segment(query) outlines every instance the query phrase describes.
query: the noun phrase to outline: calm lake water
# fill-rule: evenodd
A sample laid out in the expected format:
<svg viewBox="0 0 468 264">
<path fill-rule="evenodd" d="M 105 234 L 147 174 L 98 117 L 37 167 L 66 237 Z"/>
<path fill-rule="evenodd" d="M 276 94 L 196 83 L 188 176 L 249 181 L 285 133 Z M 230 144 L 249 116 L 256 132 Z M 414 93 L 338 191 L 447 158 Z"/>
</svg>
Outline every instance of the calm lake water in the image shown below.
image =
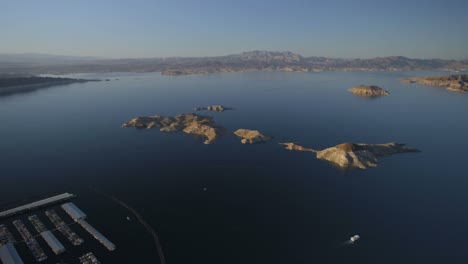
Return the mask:
<svg viewBox="0 0 468 264">
<path fill-rule="evenodd" d="M 62 258 L 69 261 L 78 259 L 76 254 L 92 251 L 104 263 L 160 263 L 151 237 L 138 222 L 125 220 L 130 213 L 108 199 L 90 191 L 91 186 L 114 195 L 134 207 L 159 234 L 168 264 L 278 263 L 466 263 L 468 259 L 468 178 L 467 170 L 468 95 L 449 92 L 443 89 L 399 82 L 399 78 L 447 73 L 441 72 L 333 72 L 311 73 L 250 72 L 238 73 L 179 76 L 162 76 L 158 73 L 139 74 L 121 73 L 76 75 L 83 78 L 110 78 L 109 82 L 94 82 L 53 87 L 29 93 L 0 97 L 0 158 L 1 162 L 0 201 L 5 204 L 53 192 L 73 192 L 79 196 L 74 201 L 88 216 L 88 221 L 117 245 L 117 250 L 110 253 L 77 225 L 71 227 L 86 239 L 83 247 L 74 248 L 57 232 L 68 251 Z M 273 140 L 264 144 L 244 145 L 233 135 L 227 134 L 212 145 L 204 145 L 203 140 L 183 133 L 164 134 L 156 130 L 122 129 L 121 124 L 134 117 L 158 114 L 173 115 L 192 112 L 193 107 L 220 104 L 236 108 L 222 113 L 202 113 L 214 117 L 216 122 L 231 131 L 240 128 L 258 129 L 274 136 Z M 321 149 L 344 142 L 382 143 L 396 141 L 420 149 L 421 153 L 402 154 L 383 158 L 378 168 L 343 171 L 309 153 L 286 151 L 277 142 L 294 141 L 309 147 Z M 390 96 L 374 99 L 363 99 L 348 93 L 346 89 L 359 84 L 378 85 L 391 92 Z M 343 243 L 356 233 L 362 237 L 355 245 L 348 246 Z M 18 245 L 23 260 L 31 260 L 30 254 L 23 245 Z M 49 248 L 40 240 L 50 259 L 44 263 L 56 263 Z M 9 221 L 7 226 L 20 238 Z M 47 222 L 42 212 L 38 216 Z"/>
</svg>

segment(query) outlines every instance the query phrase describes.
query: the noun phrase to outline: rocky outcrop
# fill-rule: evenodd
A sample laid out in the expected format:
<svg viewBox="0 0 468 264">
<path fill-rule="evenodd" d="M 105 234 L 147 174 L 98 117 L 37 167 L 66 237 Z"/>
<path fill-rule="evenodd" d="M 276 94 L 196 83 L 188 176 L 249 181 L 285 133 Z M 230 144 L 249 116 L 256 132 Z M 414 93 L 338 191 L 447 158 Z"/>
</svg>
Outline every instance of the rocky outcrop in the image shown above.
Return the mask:
<svg viewBox="0 0 468 264">
<path fill-rule="evenodd" d="M 318 152 L 315 150 L 310 148 L 306 148 L 302 146 L 292 142 L 288 142 L 286 143 L 279 143 L 280 145 L 284 145 L 285 147 L 285 149 L 293 151 L 303 151 L 314 152 Z"/>
<path fill-rule="evenodd" d="M 418 150 L 406 147 L 404 144 L 395 143 L 379 144 L 366 144 L 344 143 L 339 145 L 319 151 L 317 151 L 317 158 L 329 161 L 334 163 L 341 167 L 354 167 L 362 169 L 365 169 L 369 167 L 376 167 L 380 157 L 401 153 L 410 152 L 417 152 Z"/>
<path fill-rule="evenodd" d="M 237 136 L 241 138 L 241 142 L 244 144 L 253 144 L 261 142 L 265 142 L 271 140 L 271 136 L 265 135 L 260 132 L 257 130 L 242 129 L 238 129 L 233 133 Z"/>
<path fill-rule="evenodd" d="M 209 144 L 213 142 L 224 132 L 224 128 L 216 125 L 211 117 L 194 114 L 183 114 L 173 117 L 167 117 L 156 115 L 157 116 L 140 117 L 134 118 L 121 126 L 125 128 L 131 127 L 140 128 L 145 128 L 149 129 L 155 127 L 159 127 L 161 132 L 175 132 L 180 131 L 205 138 L 204 144 Z"/>
<path fill-rule="evenodd" d="M 205 111 L 222 112 L 227 110 L 231 110 L 232 108 L 227 107 L 220 105 L 212 105 L 214 106 L 202 107 L 198 107 L 193 110 L 196 111 Z"/>
<path fill-rule="evenodd" d="M 396 143 L 376 144 L 345 143 L 322 150 L 315 150 L 303 147 L 294 143 L 279 143 L 286 146 L 286 149 L 297 151 L 306 151 L 315 152 L 318 159 L 326 160 L 344 168 L 356 168 L 365 169 L 369 167 L 377 167 L 380 157 L 382 157 L 399 153 L 414 152 L 420 152 L 417 149 L 406 147 L 405 144 Z"/>
<path fill-rule="evenodd" d="M 360 85 L 351 88 L 347 90 L 356 95 L 361 96 L 368 97 L 385 96 L 390 94 L 389 92 L 385 90 L 380 87 L 376 86 L 370 86 Z"/>
<path fill-rule="evenodd" d="M 433 86 L 446 88 L 447 90 L 459 92 L 468 92 L 468 74 L 461 75 L 454 75 L 438 76 L 420 77 L 408 78 L 402 79 L 403 82 L 410 83 L 417 83 L 429 86 Z"/>
<path fill-rule="evenodd" d="M 162 132 L 176 132 L 180 130 L 181 129 L 175 126 L 165 126 L 167 127 L 163 127 L 159 130 Z"/>
</svg>

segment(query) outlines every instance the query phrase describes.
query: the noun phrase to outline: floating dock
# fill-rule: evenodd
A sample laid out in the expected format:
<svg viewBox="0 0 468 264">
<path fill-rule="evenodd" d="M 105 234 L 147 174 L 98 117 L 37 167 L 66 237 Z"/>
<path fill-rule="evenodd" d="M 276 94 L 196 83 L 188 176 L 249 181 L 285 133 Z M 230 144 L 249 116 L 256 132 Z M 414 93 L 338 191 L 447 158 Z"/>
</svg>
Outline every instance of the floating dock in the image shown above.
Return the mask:
<svg viewBox="0 0 468 264">
<path fill-rule="evenodd" d="M 77 220 L 77 222 L 96 239 L 102 244 L 110 251 L 112 251 L 116 249 L 116 246 L 109 240 L 97 230 L 83 219 Z"/>
<path fill-rule="evenodd" d="M 22 264 L 24 263 L 20 257 L 17 251 L 12 243 L 7 243 L 7 244 L 0 246 L 0 262 L 4 264 Z"/>
<path fill-rule="evenodd" d="M 80 245 L 85 241 L 81 238 L 69 228 L 67 224 L 62 220 L 54 210 L 50 210 L 45 212 L 46 215 L 55 226 L 72 244 L 76 246 Z"/>
<path fill-rule="evenodd" d="M 16 242 L 15 238 L 13 236 L 9 230 L 8 230 L 6 226 L 2 224 L 1 226 L 0 224 L 0 246 L 2 246 L 8 243 L 15 244 Z"/>
<path fill-rule="evenodd" d="M 96 239 L 102 244 L 110 251 L 116 250 L 116 246 L 109 240 L 85 220 L 86 216 L 86 214 L 84 213 L 77 207 L 72 203 L 70 202 L 71 203 L 66 203 L 61 206 L 66 213 L 69 214 L 72 219 L 78 223 Z"/>
<path fill-rule="evenodd" d="M 47 231 L 47 228 L 45 226 L 39 219 L 36 215 L 32 215 L 28 217 L 28 219 L 33 225 L 39 234 L 40 233 Z"/>
<path fill-rule="evenodd" d="M 54 253 L 57 255 L 64 252 L 65 250 L 65 249 L 62 243 L 55 237 L 51 231 L 47 231 L 40 233 L 41 237 L 45 240 Z"/>
<path fill-rule="evenodd" d="M 100 263 L 97 259 L 92 252 L 90 252 L 80 257 L 79 258 L 80 264 L 100 264 Z"/>
<path fill-rule="evenodd" d="M 42 223 L 36 215 L 31 215 L 33 216 L 28 217 L 29 220 L 33 225 L 37 231 L 46 242 L 55 254 L 57 255 L 64 252 L 66 250 L 65 249 L 63 245 L 55 236 L 50 230 L 49 232 L 43 223 Z"/>
<path fill-rule="evenodd" d="M 76 221 L 80 219 L 84 219 L 88 216 L 72 203 L 70 202 L 62 205 L 61 206 L 64 211 L 74 220 Z"/>
<path fill-rule="evenodd" d="M 37 241 L 24 224 L 21 220 L 17 220 L 13 221 L 13 223 L 16 228 L 19 232 L 23 238 L 26 244 L 30 250 L 37 261 L 39 262 L 43 261 L 47 259 L 47 257 L 43 250 L 40 246 Z"/>
<path fill-rule="evenodd" d="M 75 195 L 73 194 L 68 193 L 65 193 L 34 202 L 24 205 L 11 209 L 1 212 L 0 213 L 0 218 L 7 217 L 27 211 L 35 209 L 41 207 L 49 205 L 53 203 L 61 202 L 75 197 Z"/>
</svg>

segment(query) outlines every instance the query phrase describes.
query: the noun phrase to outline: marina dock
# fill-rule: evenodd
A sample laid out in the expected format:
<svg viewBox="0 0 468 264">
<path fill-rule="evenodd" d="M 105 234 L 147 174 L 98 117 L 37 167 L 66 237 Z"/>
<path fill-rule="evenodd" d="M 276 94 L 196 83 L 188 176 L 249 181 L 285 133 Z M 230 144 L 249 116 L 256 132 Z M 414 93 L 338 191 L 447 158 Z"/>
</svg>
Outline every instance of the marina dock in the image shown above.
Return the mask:
<svg viewBox="0 0 468 264">
<path fill-rule="evenodd" d="M 36 215 L 31 215 L 33 216 L 28 217 L 28 219 L 33 225 L 37 231 L 46 242 L 55 254 L 57 255 L 64 252 L 66 250 L 65 249 L 63 245 L 55 236 L 50 230 L 49 232 L 43 223 L 42 223 Z"/>
<path fill-rule="evenodd" d="M 55 226 L 72 244 L 76 246 L 81 245 L 84 241 L 83 239 L 79 237 L 76 233 L 72 231 L 68 225 L 62 220 L 54 210 L 49 210 L 45 212 L 46 215 Z"/>
<path fill-rule="evenodd" d="M 110 251 L 111 251 L 115 250 L 116 246 L 108 239 L 86 221 L 85 218 L 87 217 L 85 213 L 84 213 L 77 207 L 72 203 L 70 202 L 66 203 L 61 206 L 66 213 L 70 215 L 71 218 L 79 224 L 87 231 Z"/>
<path fill-rule="evenodd" d="M 75 195 L 73 194 L 68 193 L 65 193 L 58 195 L 44 199 L 24 205 L 15 208 L 0 212 L 0 218 L 12 216 L 16 214 L 31 210 L 45 206 L 47 206 L 51 204 L 68 200 L 75 197 Z"/>
<path fill-rule="evenodd" d="M 72 203 L 70 202 L 61 205 L 62 209 L 74 220 L 76 221 L 80 219 L 84 219 L 88 216 L 83 212 L 76 206 Z"/>
<path fill-rule="evenodd" d="M 47 228 L 45 226 L 39 219 L 36 215 L 32 215 L 28 217 L 28 219 L 33 225 L 38 233 L 41 233 L 47 231 Z"/>
<path fill-rule="evenodd" d="M 57 255 L 64 252 L 65 250 L 65 249 L 62 243 L 59 241 L 58 240 L 51 231 L 46 231 L 41 233 L 40 232 L 41 237 L 45 240 L 54 253 Z"/>
<path fill-rule="evenodd" d="M 0 212 L 0 219 L 3 217 L 8 218 L 8 223 L 0 224 L 0 264 L 24 264 L 16 248 L 23 250 L 23 242 L 31 253 L 35 260 L 34 263 L 45 261 L 49 261 L 48 256 L 39 243 L 46 243 L 56 256 L 66 251 L 65 247 L 59 239 L 65 239 L 56 233 L 57 229 L 73 246 L 80 246 L 85 241 L 73 231 L 69 226 L 78 224 L 103 245 L 107 250 L 112 251 L 117 247 L 106 237 L 90 224 L 86 221 L 87 215 L 74 204 L 68 201 L 76 196 L 70 193 L 65 193 L 55 196 L 19 206 L 15 208 Z M 74 255 L 76 262 L 71 263 L 90 264 L 100 264 L 99 260 L 95 257 L 93 253 L 88 251 L 82 251 L 87 248 L 77 247 L 70 250 L 70 254 Z M 61 208 L 65 212 L 56 211 L 57 203 L 61 203 Z M 41 220 L 42 214 L 48 217 Z M 29 215 L 17 216 L 24 213 Z M 43 241 L 37 237 L 42 237 Z M 68 216 L 62 214 L 67 213 Z M 24 220 L 25 216 L 28 220 Z"/>
<path fill-rule="evenodd" d="M 0 263 L 7 264 L 22 264 L 24 263 L 20 257 L 17 251 L 12 243 L 7 243 L 7 244 L 0 246 Z"/>
<path fill-rule="evenodd" d="M 109 240 L 97 230 L 83 219 L 81 219 L 77 220 L 77 222 L 96 239 L 102 244 L 110 251 L 112 251 L 116 249 L 116 246 Z"/>
<path fill-rule="evenodd" d="M 15 238 L 13 236 L 9 230 L 8 230 L 6 226 L 2 224 L 1 226 L 0 224 L 0 246 L 2 246 L 8 243 L 15 244 L 16 242 Z"/>
<path fill-rule="evenodd" d="M 92 252 L 90 252 L 84 255 L 79 258 L 80 264 L 100 264 L 100 263 L 97 259 Z"/>
<path fill-rule="evenodd" d="M 23 238 L 26 244 L 32 253 L 35 259 L 39 262 L 43 261 L 47 259 L 47 257 L 43 250 L 40 246 L 37 241 L 24 224 L 21 220 L 14 220 L 13 224 L 19 232 Z"/>
</svg>

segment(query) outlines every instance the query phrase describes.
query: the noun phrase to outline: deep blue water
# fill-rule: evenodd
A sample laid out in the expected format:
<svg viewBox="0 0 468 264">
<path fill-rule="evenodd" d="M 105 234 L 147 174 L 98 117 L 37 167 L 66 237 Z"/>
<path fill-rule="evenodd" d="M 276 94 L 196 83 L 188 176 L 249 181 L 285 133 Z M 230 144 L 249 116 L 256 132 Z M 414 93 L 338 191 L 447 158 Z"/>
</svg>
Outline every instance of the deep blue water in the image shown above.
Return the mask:
<svg viewBox="0 0 468 264">
<path fill-rule="evenodd" d="M 70 250 L 65 260 L 91 250 L 104 263 L 159 263 L 151 238 L 137 222 L 125 220 L 129 213 L 111 201 L 92 192 L 88 187 L 93 186 L 118 197 L 134 207 L 161 236 L 167 264 L 214 263 L 466 263 L 468 259 L 468 177 L 467 173 L 468 95 L 449 92 L 443 89 L 399 82 L 398 78 L 445 73 L 441 72 L 333 72 L 311 73 L 251 72 L 240 73 L 178 76 L 162 76 L 157 73 L 142 74 L 124 73 L 78 75 L 84 78 L 111 78 L 109 82 L 94 82 L 53 87 L 29 93 L 0 97 L 0 165 L 0 200 L 2 204 L 52 192 L 73 192 L 79 196 L 74 202 L 88 214 L 89 221 L 117 245 L 118 249 L 110 254 L 77 226 L 72 227 L 86 239 L 84 247 Z M 165 134 L 156 130 L 122 129 L 121 124 L 134 117 L 158 114 L 173 115 L 192 112 L 193 107 L 221 104 L 236 108 L 222 113 L 206 113 L 230 131 L 240 128 L 258 129 L 275 136 L 270 143 L 243 146 L 235 136 L 228 134 L 213 144 L 204 146 L 203 140 L 183 133 Z M 384 143 L 392 141 L 406 143 L 421 150 L 421 154 L 402 154 L 384 158 L 376 169 L 343 171 L 309 153 L 285 151 L 277 142 L 294 141 L 309 147 L 321 149 L 344 142 Z M 376 99 L 365 99 L 348 94 L 347 89 L 358 84 L 378 85 L 391 92 L 389 96 Z M 345 247 L 344 242 L 356 233 L 362 237 L 357 244 Z M 29 251 L 19 248 L 25 260 L 30 259 Z M 58 234 L 68 249 L 73 248 Z M 44 244 L 48 256 L 53 255 Z"/>
</svg>

